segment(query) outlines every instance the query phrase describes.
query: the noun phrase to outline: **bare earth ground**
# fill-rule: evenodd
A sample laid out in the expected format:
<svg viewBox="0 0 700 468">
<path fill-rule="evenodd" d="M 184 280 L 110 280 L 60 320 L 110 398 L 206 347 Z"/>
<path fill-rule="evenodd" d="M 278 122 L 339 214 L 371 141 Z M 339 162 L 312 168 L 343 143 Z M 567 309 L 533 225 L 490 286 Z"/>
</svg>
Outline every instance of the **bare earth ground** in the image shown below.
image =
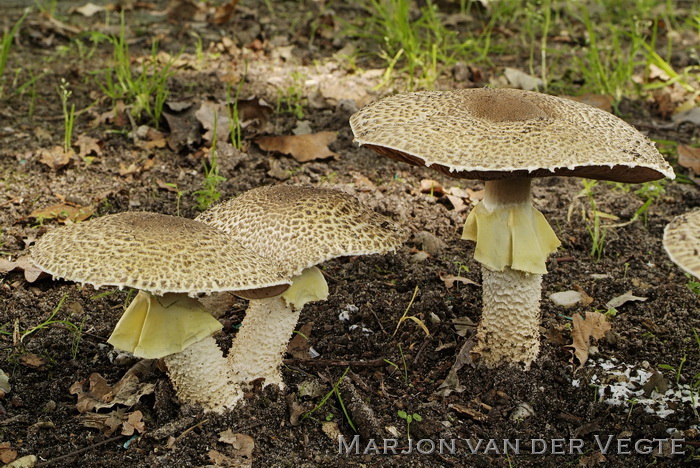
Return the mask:
<svg viewBox="0 0 700 468">
<path fill-rule="evenodd" d="M 450 393 L 439 389 L 473 330 L 454 323 L 478 323 L 481 307 L 480 286 L 458 282 L 449 289 L 440 276 L 456 274 L 479 284 L 480 268 L 472 258 L 473 244 L 458 239 L 468 209 L 458 211 L 445 195 L 420 192 L 421 179 L 432 178 L 445 188 L 482 189 L 480 182 L 451 180 L 431 171 L 390 161 L 353 144 L 347 119 L 357 107 L 390 90 L 372 91 L 381 74 L 349 70 L 330 57 L 346 44 L 322 29 L 310 44 L 309 25 L 319 6 L 313 2 L 276 2 L 273 17 L 262 2 L 243 1 L 229 22 L 214 26 L 186 12 L 164 14 L 167 1 L 126 10 L 133 56 L 147 56 L 151 36 L 159 36 L 161 49 L 176 54 L 184 45 L 190 53 L 171 80 L 170 102 L 225 101 L 227 82 L 238 83 L 247 57 L 248 75 L 240 96 L 262 98 L 274 107 L 279 93 L 302 75 L 305 100 L 303 119 L 279 110 L 244 131 L 245 152 L 220 145 L 221 192 L 227 198 L 257 186 L 281 183 L 335 187 L 354 194 L 371 207 L 405 224 L 414 235 L 402 249 L 391 255 L 337 259 L 323 265 L 331 290 L 329 300 L 305 307 L 299 325 L 312 323 L 308 344 L 320 355 L 310 361 L 289 355 L 284 374 L 288 389 L 249 395 L 246 405 L 220 416 L 180 407 L 158 362 L 138 367 L 141 387 L 125 392 L 140 398 L 80 414 L 74 384 L 98 373 L 112 386 L 137 362 L 114 351 L 105 341 L 123 309 L 127 290 L 97 298 L 91 288 L 45 278 L 29 283 L 19 268 L 0 277 L 1 368 L 10 378 L 11 389 L 0 401 L 0 455 L 5 462 L 27 455 L 38 456 L 38 466 L 125 467 L 239 466 L 248 463 L 252 439 L 254 467 L 371 466 L 692 466 L 700 449 L 699 419 L 692 401 L 670 402 L 671 413 L 661 418 L 659 404 L 646 405 L 626 397 L 620 406 L 608 405 L 598 393 L 600 385 L 638 378 L 638 390 L 658 371 L 657 388 L 689 385 L 700 370 L 700 345 L 692 330 L 700 330 L 699 296 L 687 287 L 689 281 L 666 256 L 660 243 L 664 226 L 675 216 L 700 206 L 699 187 L 692 183 L 667 183 L 666 192 L 650 207 L 646 219 L 607 231 L 603 256 L 597 261 L 590 256 L 589 220 L 580 214 L 589 204 L 577 179 L 549 178 L 534 182 L 535 201 L 564 244 L 551 258 L 543 284 L 542 351 L 530 372 L 509 368 L 486 370 L 466 364 L 457 373 Z M 88 72 L 104 67 L 112 52 L 104 42 L 91 57 L 78 58 L 75 48 L 59 57 L 56 48 L 78 35 L 34 13 L 27 18 L 12 53 L 8 71 L 23 66 L 40 76 L 33 117 L 29 117 L 29 96 L 7 93 L 0 103 L 0 220 L 3 257 L 12 261 L 27 253 L 32 240 L 61 223 L 29 217 L 33 211 L 61 203 L 94 209 L 98 215 L 138 209 L 194 217 L 198 213 L 193 192 L 202 187 L 203 131 L 192 118 L 186 125 L 195 137 L 180 139 L 179 149 L 157 143 L 160 137 L 134 137 L 128 118 L 95 121 L 113 109 Z M 413 439 L 458 439 L 456 453 L 339 454 L 334 429 L 350 440 L 354 434 L 335 395 L 304 421 L 300 415 L 316 407 L 349 367 L 339 387 L 345 407 L 361 433 L 360 453 L 369 439 L 397 438 L 399 450 L 407 448 L 406 422 L 398 416 L 399 409 L 422 417 L 409 426 Z M 41 161 L 40 149 L 62 144 L 63 118 L 56 88 L 62 78 L 70 82 L 78 114 L 74 136 L 85 135 L 98 140 L 99 150 L 54 169 Z M 288 156 L 262 150 L 253 140 L 260 135 L 289 135 L 300 120 L 307 120 L 312 132 L 338 132 L 330 148 L 338 157 L 301 163 Z M 647 300 L 626 302 L 611 319 L 612 331 L 597 343 L 584 367 L 572 358 L 571 316 L 608 308 L 606 302 L 629 291 Z M 687 144 L 698 143 L 698 126 L 670 127 L 650 103 L 622 101 L 621 116 L 653 137 Z M 594 190 L 598 210 L 628 221 L 643 202 L 635 193 L 600 183 Z M 89 18 L 67 12 L 72 2 L 61 2 L 56 17 L 78 29 L 117 32 L 118 14 L 112 13 L 113 28 L 104 27 L 104 12 Z M 246 302 L 234 299 L 221 318 L 226 326 L 219 343 L 227 349 L 245 310 Z M 637 440 L 682 438 L 684 455 L 673 455 L 667 442 L 660 453 L 640 453 L 632 448 Z M 547 298 L 552 292 L 582 289 L 593 301 L 565 310 Z M 53 324 L 16 339 L 47 319 L 65 294 L 58 316 L 82 327 L 76 354 L 70 324 Z M 191 31 L 201 35 L 204 51 L 218 54 L 198 70 Z M 0 21 L 4 29 L 20 18 L 22 2 L 11 0 Z M 627 377 L 615 377 L 599 363 L 612 361 L 633 368 Z M 393 334 L 417 287 L 418 291 L 408 313 L 424 321 L 429 337 L 414 321 L 405 321 Z M 338 79 L 349 97 L 315 92 Z M 485 81 L 443 80 L 439 88 L 483 86 Z M 521 454 L 500 454 L 504 439 L 521 440 Z M 550 447 L 541 454 L 530 453 L 532 439 L 543 439 Z M 360 14 L 349 5 L 333 5 L 338 17 Z M 568 439 L 583 439 L 582 453 L 568 453 Z M 607 454 L 600 453 L 595 437 L 614 440 Z M 552 439 L 566 439 L 562 455 L 552 454 Z M 477 454 L 472 454 L 465 440 L 485 439 Z M 618 450 L 617 439 L 632 439 L 632 446 Z M 183 194 L 178 207 L 178 194 L 163 183 L 175 184 Z M 124 435 L 128 416 L 136 436 Z M 658 365 L 677 366 L 684 360 L 680 374 Z M 446 243 L 436 247 L 424 230 Z M 489 438 L 499 446 L 483 454 Z M 342 311 L 349 311 L 349 321 L 338 320 Z M 230 434 L 246 434 L 232 443 Z"/>
</svg>

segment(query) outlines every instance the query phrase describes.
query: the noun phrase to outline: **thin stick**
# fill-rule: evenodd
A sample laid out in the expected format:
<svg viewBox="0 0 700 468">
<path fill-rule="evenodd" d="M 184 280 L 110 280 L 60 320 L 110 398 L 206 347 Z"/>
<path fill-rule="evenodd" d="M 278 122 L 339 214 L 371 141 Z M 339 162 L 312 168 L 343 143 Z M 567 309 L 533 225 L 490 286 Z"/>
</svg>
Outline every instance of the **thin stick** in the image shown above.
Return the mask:
<svg viewBox="0 0 700 468">
<path fill-rule="evenodd" d="M 376 367 L 383 366 L 385 363 L 383 359 L 378 359 L 363 361 L 335 360 L 337 359 L 284 359 L 283 362 L 286 365 L 302 365 L 306 364 L 311 365 L 320 366 L 363 367 Z"/>
<path fill-rule="evenodd" d="M 69 453 L 65 455 L 60 456 L 35 465 L 35 467 L 41 467 L 48 466 L 53 463 L 72 457 L 91 450 L 95 448 L 109 443 L 114 442 L 125 437 L 124 435 L 120 435 L 115 437 L 108 439 L 102 441 L 75 451 Z"/>
</svg>

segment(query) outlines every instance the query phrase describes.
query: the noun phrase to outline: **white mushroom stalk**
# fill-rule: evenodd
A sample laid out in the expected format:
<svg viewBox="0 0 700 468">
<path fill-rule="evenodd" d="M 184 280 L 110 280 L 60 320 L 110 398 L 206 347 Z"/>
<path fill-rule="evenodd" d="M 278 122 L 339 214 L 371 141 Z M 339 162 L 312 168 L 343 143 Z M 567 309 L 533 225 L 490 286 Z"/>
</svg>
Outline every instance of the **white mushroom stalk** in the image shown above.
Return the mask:
<svg viewBox="0 0 700 468">
<path fill-rule="evenodd" d="M 560 244 L 544 217 L 531 206 L 530 186 L 532 177 L 574 176 L 630 183 L 637 183 L 674 176 L 673 171 L 651 141 L 630 125 L 609 113 L 572 100 L 524 90 L 483 88 L 396 94 L 370 104 L 354 114 L 350 122 L 356 142 L 390 158 L 416 165 L 423 165 L 454 177 L 485 180 L 486 197 L 471 212 L 465 225 L 463 238 L 476 241 L 475 259 L 483 265 L 483 318 L 478 328 L 472 353 L 490 368 L 501 363 L 520 364 L 529 369 L 539 350 L 539 295 L 547 257 Z"/>
<path fill-rule="evenodd" d="M 103 285 L 134 288 L 140 291 L 119 321 L 109 341 L 114 346 L 144 358 L 165 358 L 168 371 L 181 402 L 201 405 L 205 411 L 221 411 L 235 405 L 242 395 L 240 386 L 235 383 L 226 360 L 211 335 L 223 327 L 192 295 L 231 291 L 253 294 L 277 293 L 290 282 L 280 274 L 276 265 L 240 245 L 224 233 L 203 223 L 188 219 L 147 212 L 127 212 L 107 216 L 54 229 L 39 239 L 32 251 L 32 258 L 38 267 L 56 277 L 91 284 L 97 288 Z"/>
<path fill-rule="evenodd" d="M 387 253 L 399 247 L 407 237 L 407 232 L 394 222 L 363 205 L 354 196 L 335 190 L 291 185 L 261 186 L 217 205 L 202 213 L 197 219 L 228 233 L 234 240 L 265 258 L 275 262 L 283 274 L 293 277 L 293 284 L 281 297 L 261 300 L 247 294 L 235 293 L 251 300 L 240 330 L 234 339 L 229 359 L 237 381 L 243 385 L 262 377 L 265 385 L 275 384 L 284 387 L 280 370 L 282 359 L 302 308 L 309 301 L 326 300 L 328 289 L 321 272 L 314 266 L 336 257 Z"/>
<path fill-rule="evenodd" d="M 231 370 L 218 345 L 212 335 L 194 343 L 181 352 L 163 357 L 168 374 L 181 402 L 200 405 L 208 411 L 219 412 L 232 408 L 244 397 L 241 387 L 234 380 Z"/>
<path fill-rule="evenodd" d="M 328 286 L 320 270 L 316 266 L 304 270 L 301 275 L 293 278 L 291 286 L 284 294 L 270 298 L 251 300 L 240 329 L 234 339 L 228 355 L 228 360 L 236 382 L 246 384 L 258 379 L 264 379 L 263 387 L 274 383 L 282 390 L 284 384 L 281 372 L 282 359 L 287 349 L 287 345 L 299 319 L 302 308 L 308 302 L 324 300 L 328 297 Z"/>
<path fill-rule="evenodd" d="M 503 362 L 522 363 L 527 369 L 537 356 L 539 349 L 539 339 L 541 275 L 547 272 L 545 264 L 548 255 L 557 249 L 560 242 L 542 214 L 531 205 L 531 179 L 520 178 L 486 181 L 484 199 L 471 211 L 466 221 L 462 238 L 476 242 L 475 259 L 482 264 L 482 284 L 483 312 L 471 353 L 479 358 L 483 364 L 492 367 Z"/>
<path fill-rule="evenodd" d="M 222 352 L 211 335 L 221 329 L 222 325 L 195 299 L 189 297 L 184 293 L 167 293 L 160 297 L 140 290 L 120 319 L 108 341 L 116 348 L 130 352 L 138 357 L 150 359 L 162 357 L 166 363 L 167 371 L 181 403 L 201 405 L 205 410 L 220 412 L 227 408 L 232 408 L 243 396 L 240 386 L 235 382 Z"/>
</svg>

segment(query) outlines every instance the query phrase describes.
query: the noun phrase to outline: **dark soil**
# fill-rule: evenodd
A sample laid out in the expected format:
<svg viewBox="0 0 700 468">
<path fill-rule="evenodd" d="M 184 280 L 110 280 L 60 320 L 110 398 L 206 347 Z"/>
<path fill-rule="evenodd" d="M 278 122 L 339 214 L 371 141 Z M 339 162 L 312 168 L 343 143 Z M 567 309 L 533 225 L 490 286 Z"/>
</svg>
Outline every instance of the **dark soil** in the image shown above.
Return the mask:
<svg viewBox="0 0 700 468">
<path fill-rule="evenodd" d="M 234 466 L 238 447 L 219 440 L 222 431 L 246 434 L 254 439 L 253 466 L 384 466 L 692 466 L 700 446 L 699 417 L 691 402 L 671 404 L 675 411 L 663 418 L 633 401 L 617 407 L 602 402 L 596 389 L 607 373 L 596 363 L 613 359 L 652 374 L 657 369 L 670 389 L 696 382 L 700 369 L 700 343 L 693 331 L 700 330 L 699 296 L 688 288 L 689 279 L 666 257 L 661 241 L 664 226 L 674 217 L 700 205 L 698 185 L 670 182 L 643 219 L 606 231 L 605 249 L 599 261 L 591 257 L 590 220 L 580 213 L 590 206 L 578 179 L 548 178 L 534 181 L 535 205 L 545 214 L 563 244 L 551 257 L 543 284 L 542 353 L 529 371 L 506 367 L 490 370 L 467 364 L 457 372 L 461 388 L 447 395 L 439 389 L 474 329 L 460 334 L 453 321 L 458 318 L 478 323 L 481 307 L 480 286 L 458 283 L 449 290 L 439 276 L 457 273 L 479 284 L 481 267 L 472 259 L 473 244 L 458 238 L 468 210 L 457 212 L 446 197 L 419 191 L 421 179 L 432 178 L 446 187 L 483 188 L 478 181 L 452 180 L 434 172 L 389 160 L 353 144 L 348 118 L 358 107 L 380 95 L 370 89 L 377 81 L 365 84 L 368 94 L 357 102 L 324 100 L 315 106 L 304 100 L 303 113 L 313 132 L 338 131 L 337 140 L 329 146 L 339 158 L 300 163 L 288 156 L 263 151 L 252 140 L 260 134 L 289 135 L 299 119 L 282 108 L 271 113 L 264 124 L 246 128 L 244 152 L 221 148 L 219 159 L 224 199 L 254 187 L 280 183 L 334 187 L 354 194 L 367 205 L 407 226 L 414 235 L 402 249 L 390 255 L 335 259 L 322 265 L 331 290 L 329 300 L 305 307 L 299 326 L 313 322 L 309 345 L 320 355 L 309 361 L 287 356 L 286 389 L 251 392 L 243 406 L 219 416 L 180 406 L 159 363 L 142 372 L 141 380 L 156 387 L 124 412 L 141 411 L 146 430 L 136 438 L 86 426 L 70 387 L 97 372 L 114 385 L 136 361 L 113 350 L 105 341 L 123 310 L 127 290 L 96 298 L 94 289 L 47 278 L 28 283 L 19 269 L 0 276 L 1 369 L 10 377 L 11 391 L 0 400 L 0 456 L 13 449 L 19 456 L 36 455 L 41 466 L 126 467 Z M 0 102 L 0 252 L 11 261 L 27 253 L 33 240 L 61 223 L 52 218 L 39 223 L 30 212 L 65 201 L 94 208 L 98 215 L 137 209 L 193 217 L 198 213 L 193 192 L 202 188 L 203 130 L 191 121 L 195 138 L 179 148 L 137 146 L 129 119 L 94 120 L 112 109 L 90 72 L 105 67 L 112 50 L 103 42 L 90 57 L 79 58 L 74 38 L 83 36 L 60 27 L 34 12 L 27 18 L 14 45 L 5 78 L 5 96 Z M 156 1 L 154 5 L 127 1 L 125 16 L 133 57 L 148 56 L 153 36 L 167 52 L 193 51 L 192 32 L 201 36 L 204 50 L 220 54 L 201 70 L 183 65 L 170 81 L 170 101 L 226 100 L 226 82 L 238 83 L 248 59 L 248 75 L 240 97 L 258 97 L 275 105 L 280 87 L 288 86 L 293 72 L 301 70 L 311 80 L 351 38 L 340 36 L 338 22 L 362 14 L 361 10 L 338 2 L 333 17 L 320 22 L 317 1 L 273 2 L 276 14 L 271 16 L 263 2 L 242 1 L 229 22 L 214 26 L 185 12 L 164 14 L 168 2 Z M 70 82 L 78 114 L 74 136 L 87 135 L 99 140 L 103 151 L 89 165 L 79 157 L 55 170 L 40 161 L 39 149 L 62 144 L 63 116 L 56 88 L 62 78 Z M 572 314 L 608 310 L 604 303 L 628 291 L 648 299 L 618 306 L 609 332 L 583 367 L 572 356 L 570 327 Z M 622 101 L 622 116 L 653 138 L 697 144 L 700 131 L 693 125 L 671 130 L 650 102 Z M 601 182 L 593 189 L 598 210 L 628 221 L 644 201 L 639 195 Z M 407 447 L 406 422 L 397 415 L 399 410 L 422 416 L 409 427 L 414 440 L 458 439 L 455 453 L 382 453 L 382 439 L 398 438 L 397 452 Z M 322 430 L 336 427 L 349 442 L 354 434 L 335 395 L 304 421 L 298 415 L 315 408 L 348 368 L 339 388 L 345 407 L 360 432 L 360 453 L 339 454 L 338 442 Z M 111 13 L 112 29 L 104 25 L 104 12 L 89 18 L 67 12 L 81 2 L 61 2 L 54 16 L 79 29 L 113 32 L 118 15 Z M 219 342 L 226 350 L 245 311 L 245 301 L 236 299 L 221 318 L 226 327 Z M 7 76 L 23 66 L 22 77 L 39 76 L 33 113 L 30 117 L 30 93 L 14 93 Z M 574 289 L 586 291 L 593 303 L 564 310 L 547 298 L 551 293 Z M 76 354 L 69 324 L 46 325 L 18 341 L 17 336 L 44 322 L 65 295 L 58 317 L 82 327 Z M 672 455 L 667 441 L 661 454 L 634 451 L 635 441 L 677 438 L 685 455 Z M 6 0 L 0 24 L 5 29 L 18 20 L 25 2 Z M 414 321 L 404 321 L 393 334 L 417 287 L 417 294 L 408 313 L 422 320 L 430 331 L 429 337 Z M 361 71 L 335 65 L 327 73 L 362 80 Z M 487 84 L 445 78 L 437 86 L 446 89 Z M 505 439 L 521 441 L 521 454 L 500 454 Z M 424 245 L 424 230 L 446 243 L 437 249 Z M 594 438 L 614 437 L 607 455 L 601 454 Z M 550 446 L 540 454 L 530 453 L 532 439 L 542 439 Z M 362 453 L 370 439 L 376 439 L 381 453 Z M 231 38 L 239 52 L 223 51 L 222 37 Z M 571 438 L 584 441 L 581 453 L 568 451 Z M 561 456 L 552 453 L 554 439 L 565 439 Z M 299 391 L 319 383 L 319 393 L 303 397 Z M 474 455 L 465 440 L 485 440 Z M 631 448 L 618 450 L 617 439 L 632 439 Z M 176 184 L 183 196 L 162 186 L 158 181 Z M 524 403 L 533 411 L 516 418 Z M 679 374 L 658 365 L 681 366 Z M 304 96 L 311 96 L 314 84 L 304 86 Z M 491 438 L 499 449 L 483 450 Z M 338 320 L 342 311 L 349 311 L 349 321 Z M 484 75 L 499 73 L 496 65 Z M 101 409 L 103 415 L 121 406 Z M 159 129 L 171 130 L 164 119 Z"/>
</svg>

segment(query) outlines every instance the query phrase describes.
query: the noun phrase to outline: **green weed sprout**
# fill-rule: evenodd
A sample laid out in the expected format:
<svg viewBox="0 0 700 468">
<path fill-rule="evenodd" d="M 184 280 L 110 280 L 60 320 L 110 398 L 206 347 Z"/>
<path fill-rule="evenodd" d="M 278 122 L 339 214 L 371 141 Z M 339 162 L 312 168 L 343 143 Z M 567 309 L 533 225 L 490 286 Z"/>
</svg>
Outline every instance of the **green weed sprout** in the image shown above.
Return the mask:
<svg viewBox="0 0 700 468">
<path fill-rule="evenodd" d="M 45 321 L 21 333 L 19 341 L 23 343 L 25 338 L 39 331 L 56 325 L 64 327 L 73 335 L 71 346 L 71 355 L 74 360 L 77 355 L 79 346 L 82 336 L 83 325 L 84 321 L 77 325 L 69 320 L 70 314 L 68 318 L 62 320 L 54 319 L 60 310 L 67 296 L 66 292 L 60 300 L 57 306 Z"/>
<path fill-rule="evenodd" d="M 413 421 L 417 421 L 418 422 L 422 421 L 422 417 L 417 413 L 410 414 L 400 409 L 397 413 L 400 418 L 405 420 L 406 422 L 407 437 L 409 441 L 411 439 L 410 432 L 410 426 Z"/>
<path fill-rule="evenodd" d="M 28 14 L 27 10 L 6 34 L 5 32 L 0 39 L 0 80 L 2 79 L 14 38 L 24 20 Z M 3 96 L 3 88 L 2 81 L 0 81 L 0 98 Z"/>
<path fill-rule="evenodd" d="M 303 414 L 301 420 L 303 421 L 325 405 L 328 400 L 332 395 L 336 395 L 337 398 L 345 417 L 352 430 L 357 433 L 358 431 L 351 418 L 345 406 L 341 395 L 339 389 L 340 384 L 347 374 L 350 368 L 348 366 L 342 375 L 336 382 L 333 387 L 319 402 L 313 409 Z"/>
<path fill-rule="evenodd" d="M 219 168 L 217 158 L 217 137 L 218 117 L 215 112 L 214 118 L 212 143 L 210 151 L 210 162 L 208 166 L 206 162 L 203 162 L 205 178 L 203 184 L 203 188 L 194 192 L 194 195 L 197 202 L 197 209 L 201 211 L 208 209 L 210 205 L 219 200 L 221 194 L 218 190 L 218 185 L 227 179 L 219 174 Z"/>
<path fill-rule="evenodd" d="M 231 84 L 227 84 L 227 101 L 229 112 L 229 127 L 231 140 L 232 144 L 236 149 L 241 150 L 242 148 L 242 128 L 240 120 L 238 105 L 241 90 L 247 76 L 248 64 L 247 59 L 245 62 L 245 67 L 243 76 L 237 85 L 235 94 L 232 100 L 231 91 Z"/>
<path fill-rule="evenodd" d="M 304 75 L 298 71 L 291 72 L 292 82 L 286 89 L 287 90 L 278 89 L 277 96 L 277 106 L 276 110 L 278 113 L 283 111 L 294 115 L 299 120 L 304 118 L 303 97 Z"/>
<path fill-rule="evenodd" d="M 71 151 L 72 141 L 72 136 L 74 124 L 75 112 L 75 104 L 71 104 L 70 109 L 68 106 L 68 100 L 72 94 L 72 92 L 69 88 L 69 84 L 61 77 L 61 83 L 58 90 L 62 105 L 64 120 L 64 153 L 68 153 Z"/>
<path fill-rule="evenodd" d="M 415 316 L 409 316 L 407 315 L 416 297 L 419 290 L 418 286 L 416 286 L 413 293 L 412 297 L 403 314 L 398 321 L 394 332 L 392 335 L 392 337 L 396 335 L 401 324 L 406 320 L 411 320 L 421 327 L 421 329 L 425 332 L 426 336 L 430 336 L 430 332 L 424 322 L 419 318 Z"/>
<path fill-rule="evenodd" d="M 700 295 L 700 281 L 696 279 L 691 275 L 687 273 L 685 275 L 688 279 L 687 287 L 694 293 Z M 699 345 L 700 347 L 700 343 L 699 341 Z"/>
<path fill-rule="evenodd" d="M 593 189 L 598 183 L 598 181 L 590 179 L 582 179 L 582 183 L 584 188 L 579 195 L 584 195 L 588 197 L 590 208 L 590 212 L 593 216 L 593 220 L 592 224 L 587 225 L 587 230 L 592 241 L 590 256 L 599 261 L 604 250 L 606 232 L 605 227 L 601 225 L 601 220 L 593 194 Z"/>
<path fill-rule="evenodd" d="M 133 73 L 131 66 L 131 59 L 127 42 L 125 38 L 125 25 L 123 11 L 121 15 L 120 31 L 118 36 L 108 36 L 101 33 L 93 33 L 93 40 L 105 39 L 113 45 L 113 62 L 111 67 L 102 73 L 104 81 L 98 84 L 105 94 L 116 104 L 117 101 L 122 100 L 131 105 L 131 115 L 138 118 L 144 111 L 153 122 L 156 128 L 158 128 L 164 104 L 169 94 L 167 83 L 168 79 L 173 76 L 172 66 L 177 57 L 171 58 L 162 68 L 158 69 L 158 42 L 154 41 L 151 48 L 151 55 L 149 64 L 144 63 L 139 74 Z"/>
</svg>

